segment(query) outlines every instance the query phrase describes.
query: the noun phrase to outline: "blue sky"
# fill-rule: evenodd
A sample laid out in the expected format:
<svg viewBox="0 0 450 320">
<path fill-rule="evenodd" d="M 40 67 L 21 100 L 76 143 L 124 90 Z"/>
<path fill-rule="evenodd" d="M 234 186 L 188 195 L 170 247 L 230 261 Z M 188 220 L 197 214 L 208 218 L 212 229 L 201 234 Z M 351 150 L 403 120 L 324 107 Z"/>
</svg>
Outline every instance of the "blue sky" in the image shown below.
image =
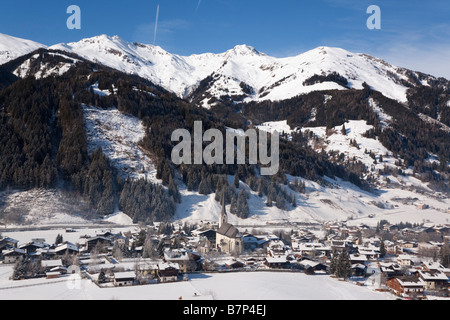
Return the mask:
<svg viewBox="0 0 450 320">
<path fill-rule="evenodd" d="M 269 55 L 280 57 L 293 56 L 322 45 L 341 47 L 351 51 L 368 53 L 386 60 L 391 63 L 440 76 L 450 77 L 450 0 L 411 0 L 407 1 L 381 0 L 318 0 L 314 1 L 302 0 L 153 0 L 108 1 L 102 0 L 79 1 L 53 0 L 38 1 L 22 0 L 0 2 L 0 32 L 50 45 L 62 42 L 71 42 L 101 34 L 118 35 L 126 40 L 150 44 L 154 42 L 156 11 L 158 4 L 160 8 L 156 38 L 156 44 L 171 52 L 185 55 L 208 52 L 223 52 L 239 44 L 248 44 Z M 69 16 L 66 12 L 67 6 L 75 4 L 81 8 L 81 30 L 68 30 L 65 22 Z M 370 5 L 378 5 L 381 9 L 382 30 L 369 30 L 365 24 L 369 16 L 366 11 Z"/>
</svg>

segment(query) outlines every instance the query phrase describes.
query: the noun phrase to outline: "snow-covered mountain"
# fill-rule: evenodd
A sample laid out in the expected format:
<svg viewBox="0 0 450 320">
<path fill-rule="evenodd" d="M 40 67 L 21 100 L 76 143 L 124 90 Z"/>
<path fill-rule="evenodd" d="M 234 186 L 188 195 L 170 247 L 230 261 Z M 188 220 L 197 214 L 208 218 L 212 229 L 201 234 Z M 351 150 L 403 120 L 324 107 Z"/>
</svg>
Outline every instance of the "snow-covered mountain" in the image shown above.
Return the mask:
<svg viewBox="0 0 450 320">
<path fill-rule="evenodd" d="M 46 46 L 42 44 L 29 40 L 22 39 L 0 33 L 0 65 L 1 65 L 33 51 L 42 48 L 46 48 Z"/>
<path fill-rule="evenodd" d="M 277 58 L 266 55 L 249 46 L 241 45 L 223 53 L 217 54 L 210 53 L 187 56 L 172 54 L 157 46 L 126 42 L 117 36 L 112 37 L 101 35 L 74 43 L 53 45 L 50 49 L 57 49 L 72 52 L 92 61 L 99 62 L 115 69 L 146 78 L 183 98 L 190 97 L 204 106 L 208 107 L 223 96 L 229 96 L 232 100 L 247 101 L 282 100 L 313 91 L 333 89 L 345 90 L 349 88 L 362 89 L 364 82 L 387 97 L 403 102 L 407 101 L 406 94 L 408 86 L 418 82 L 411 78 L 416 76 L 413 72 L 393 66 L 381 60 L 365 54 L 357 54 L 338 48 L 320 47 L 294 57 L 284 58 Z M 345 79 L 346 84 L 339 83 L 326 76 L 338 74 Z M 307 82 L 314 76 L 320 76 L 319 81 Z M 189 96 L 196 90 L 197 97 Z"/>
</svg>

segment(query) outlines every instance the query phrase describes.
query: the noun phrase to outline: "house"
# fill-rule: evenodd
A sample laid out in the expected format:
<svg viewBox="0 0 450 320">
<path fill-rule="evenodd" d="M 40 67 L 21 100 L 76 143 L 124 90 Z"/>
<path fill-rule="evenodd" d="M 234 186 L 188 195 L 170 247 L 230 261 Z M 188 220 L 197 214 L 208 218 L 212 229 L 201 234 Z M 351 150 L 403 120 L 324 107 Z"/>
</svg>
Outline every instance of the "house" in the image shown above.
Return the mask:
<svg viewBox="0 0 450 320">
<path fill-rule="evenodd" d="M 60 255 L 71 254 L 71 255 L 80 253 L 79 252 L 79 248 L 74 244 L 70 242 L 66 241 L 63 243 L 58 245 L 54 250 L 54 251 L 56 255 Z"/>
<path fill-rule="evenodd" d="M 184 249 L 175 249 L 173 250 L 166 250 L 164 253 L 164 261 L 172 263 L 177 263 L 179 266 L 179 270 L 184 273 L 201 270 L 201 265 L 202 257 L 198 254 L 194 252 Z"/>
<path fill-rule="evenodd" d="M 49 271 L 54 268 L 61 267 L 63 266 L 62 260 L 60 259 L 56 259 L 58 260 L 42 260 L 41 263 L 41 267 L 45 272 Z"/>
<path fill-rule="evenodd" d="M 239 269 L 244 267 L 246 265 L 243 262 L 235 259 L 227 261 L 226 260 L 225 264 L 224 264 L 227 269 Z"/>
<path fill-rule="evenodd" d="M 158 274 L 160 281 L 164 283 L 167 282 L 176 282 L 178 279 L 179 272 L 180 268 L 178 264 L 176 263 L 158 263 Z"/>
<path fill-rule="evenodd" d="M 428 271 L 419 270 L 416 274 L 418 277 L 424 281 L 426 285 L 425 288 L 427 290 L 443 290 L 448 289 L 449 285 L 449 278 L 442 272 L 438 270 Z"/>
<path fill-rule="evenodd" d="M 368 259 L 366 260 L 374 260 L 378 259 L 380 255 L 380 251 L 379 247 L 369 246 L 370 247 L 365 247 L 359 246 L 358 249 L 358 253 L 362 256 L 364 256 Z"/>
<path fill-rule="evenodd" d="M 301 260 L 303 261 L 298 262 L 299 267 L 304 270 L 305 270 L 305 272 L 309 274 L 313 274 L 318 271 L 327 271 L 327 266 L 321 263 L 316 261 L 312 261 L 307 259 Z"/>
<path fill-rule="evenodd" d="M 380 262 L 376 264 L 378 265 L 378 267 L 382 274 L 388 278 L 395 277 L 403 275 L 403 271 L 401 266 L 399 264 L 391 262 Z"/>
<path fill-rule="evenodd" d="M 364 264 L 369 261 L 366 255 L 360 254 L 350 254 L 349 256 L 351 264 Z"/>
<path fill-rule="evenodd" d="M 31 254 L 36 252 L 39 249 L 44 248 L 44 244 L 42 243 L 30 242 L 19 246 L 20 249 L 25 250 L 27 254 Z"/>
<path fill-rule="evenodd" d="M 268 240 L 263 237 L 257 237 L 251 234 L 246 234 L 243 236 L 244 250 L 248 250 L 252 251 L 258 249 L 263 248 L 267 245 L 268 241 Z"/>
<path fill-rule="evenodd" d="M 439 246 L 436 245 L 431 243 L 426 242 L 422 242 L 418 244 L 418 253 L 421 255 L 429 257 L 437 257 L 439 253 L 440 249 Z"/>
<path fill-rule="evenodd" d="M 366 265 L 362 264 L 353 264 L 351 265 L 352 275 L 360 277 L 362 277 L 366 275 L 366 269 L 367 269 Z"/>
<path fill-rule="evenodd" d="M 311 243 L 299 243 L 293 244 L 293 249 L 297 253 L 298 253 L 302 256 L 311 256 L 309 257 L 316 256 L 325 256 L 330 257 L 331 253 L 331 247 L 325 245 L 321 243 L 309 242 Z"/>
<path fill-rule="evenodd" d="M 275 240 L 271 240 L 267 248 L 268 254 L 269 256 L 274 257 L 279 256 L 286 255 L 289 248 L 286 246 L 282 240 L 277 239 Z"/>
<path fill-rule="evenodd" d="M 413 258 L 413 257 L 409 255 L 402 254 L 397 257 L 397 262 L 400 266 L 404 266 L 409 267 L 414 265 Z"/>
<path fill-rule="evenodd" d="M 11 238 L 9 237 L 5 237 L 0 239 L 0 251 L 4 250 L 8 250 L 13 248 L 17 248 L 18 246 L 18 242 L 20 241 Z"/>
<path fill-rule="evenodd" d="M 5 264 L 13 264 L 24 259 L 26 255 L 26 251 L 22 249 L 16 248 L 12 248 L 12 249 L 5 251 L 2 252 L 3 262 Z"/>
<path fill-rule="evenodd" d="M 420 210 L 425 210 L 429 208 L 430 207 L 426 204 L 419 204 L 415 207 Z"/>
<path fill-rule="evenodd" d="M 408 276 L 406 277 L 396 277 L 388 279 L 386 284 L 397 296 L 409 299 L 424 299 L 424 292 L 426 284 L 423 280 L 416 276 Z"/>
<path fill-rule="evenodd" d="M 205 237 L 212 243 L 216 243 L 216 230 L 211 229 L 208 229 L 204 230 L 199 230 L 191 233 L 195 235 L 196 235 L 200 237 Z"/>
<path fill-rule="evenodd" d="M 264 263 L 268 268 L 275 269 L 282 269 L 286 268 L 289 263 L 287 260 L 287 256 L 283 255 L 284 256 L 272 257 L 266 257 Z"/>
<path fill-rule="evenodd" d="M 242 235 L 237 228 L 228 222 L 228 217 L 225 208 L 225 200 L 223 196 L 222 203 L 222 210 L 221 217 L 219 223 L 219 228 L 216 234 L 216 246 L 221 252 L 233 254 L 237 255 L 241 254 L 244 248 L 243 239 Z"/>
<path fill-rule="evenodd" d="M 97 236 L 86 239 L 85 245 L 85 249 L 87 252 L 91 252 L 94 248 L 103 247 L 107 247 L 112 245 L 112 241 L 108 238 L 102 235 L 97 235 Z"/>
<path fill-rule="evenodd" d="M 136 279 L 136 275 L 134 271 L 132 272 L 120 272 L 114 273 L 114 284 L 116 287 L 125 286 L 130 286 L 134 285 Z"/>
</svg>

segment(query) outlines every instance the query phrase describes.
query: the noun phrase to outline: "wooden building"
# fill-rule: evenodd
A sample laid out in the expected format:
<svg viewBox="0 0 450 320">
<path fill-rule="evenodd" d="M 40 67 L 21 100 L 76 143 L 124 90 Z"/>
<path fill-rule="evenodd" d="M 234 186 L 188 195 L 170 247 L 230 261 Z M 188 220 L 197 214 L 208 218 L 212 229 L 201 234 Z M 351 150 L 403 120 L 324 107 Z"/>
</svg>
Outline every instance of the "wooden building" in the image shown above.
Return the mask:
<svg viewBox="0 0 450 320">
<path fill-rule="evenodd" d="M 388 279 L 386 284 L 397 296 L 409 299 L 423 299 L 425 290 L 426 284 L 423 280 L 416 276 L 407 276 L 405 277 L 397 277 Z"/>
</svg>

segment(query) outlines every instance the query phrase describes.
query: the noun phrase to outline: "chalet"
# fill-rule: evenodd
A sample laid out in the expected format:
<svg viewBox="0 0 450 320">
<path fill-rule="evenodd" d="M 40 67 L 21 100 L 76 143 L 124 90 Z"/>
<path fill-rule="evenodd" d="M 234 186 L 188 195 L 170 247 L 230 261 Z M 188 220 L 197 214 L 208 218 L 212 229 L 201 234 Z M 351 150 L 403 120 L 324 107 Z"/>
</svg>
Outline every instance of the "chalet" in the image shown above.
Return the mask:
<svg viewBox="0 0 450 320">
<path fill-rule="evenodd" d="M 387 285 L 397 296 L 409 299 L 424 299 L 424 292 L 426 284 L 423 280 L 416 276 L 409 276 L 407 277 L 398 277 L 392 278 L 387 280 Z"/>
<path fill-rule="evenodd" d="M 74 244 L 70 242 L 66 241 L 63 243 L 58 245 L 54 250 L 55 254 L 60 256 L 62 255 L 69 254 L 73 255 L 74 254 L 78 254 L 79 252 L 79 248 Z"/>
<path fill-rule="evenodd" d="M 440 271 L 447 275 L 449 278 L 450 276 L 450 268 L 447 268 L 445 267 L 441 264 L 437 262 L 422 262 L 422 269 L 425 271 Z"/>
<path fill-rule="evenodd" d="M 31 254 L 36 252 L 39 248 L 40 249 L 44 247 L 44 245 L 45 244 L 41 243 L 30 242 L 19 246 L 20 249 L 25 250 L 27 254 Z"/>
<path fill-rule="evenodd" d="M 114 273 L 114 284 L 116 287 L 125 286 L 131 286 L 135 284 L 136 276 L 135 272 L 134 271 L 132 272 L 120 272 Z"/>
<path fill-rule="evenodd" d="M 49 271 L 54 268 L 61 267 L 63 266 L 62 260 L 60 259 L 56 260 L 42 260 L 41 263 L 41 267 L 45 272 Z"/>
<path fill-rule="evenodd" d="M 402 268 L 399 264 L 391 262 L 379 262 L 377 264 L 382 274 L 388 278 L 390 278 L 399 276 L 403 275 L 403 272 Z"/>
<path fill-rule="evenodd" d="M 274 257 L 285 255 L 287 254 L 287 250 L 289 249 L 284 243 L 284 242 L 278 239 L 276 240 L 272 240 L 270 241 L 268 246 L 267 249 L 269 256 Z"/>
<path fill-rule="evenodd" d="M 374 260 L 378 259 L 380 255 L 380 251 L 378 247 L 374 247 L 372 246 L 368 247 L 364 247 L 358 246 L 358 253 L 361 255 L 366 257 L 368 261 L 369 260 Z"/>
<path fill-rule="evenodd" d="M 112 241 L 108 238 L 104 236 L 100 235 L 86 239 L 85 245 L 85 249 L 87 252 L 91 252 L 94 248 L 101 246 L 110 246 L 112 245 Z"/>
<path fill-rule="evenodd" d="M 275 269 L 282 269 L 286 268 L 289 263 L 286 256 L 279 256 L 277 257 L 266 257 L 264 263 L 268 268 Z"/>
<path fill-rule="evenodd" d="M 0 238 L 0 251 L 4 250 L 8 250 L 13 248 L 17 248 L 18 246 L 18 242 L 20 241 L 10 238 L 11 237 Z"/>
<path fill-rule="evenodd" d="M 244 250 L 248 250 L 252 251 L 258 249 L 263 249 L 267 246 L 268 242 L 268 240 L 264 237 L 258 237 L 251 234 L 246 234 L 243 236 Z"/>
<path fill-rule="evenodd" d="M 349 256 L 351 264 L 364 264 L 369 261 L 366 255 L 360 254 L 350 254 Z"/>
<path fill-rule="evenodd" d="M 366 271 L 367 267 L 363 264 L 352 264 L 351 267 L 352 275 L 359 277 L 365 276 L 366 275 Z"/>
<path fill-rule="evenodd" d="M 200 237 L 205 237 L 212 243 L 216 243 L 216 230 L 211 229 L 208 229 L 204 230 L 200 230 L 192 233 Z"/>
<path fill-rule="evenodd" d="M 431 271 L 425 271 L 419 270 L 416 274 L 418 277 L 424 281 L 426 286 L 425 287 L 426 290 L 443 290 L 448 289 L 449 285 L 449 278 L 442 272 L 437 270 Z"/>
<path fill-rule="evenodd" d="M 425 256 L 432 257 L 438 256 L 440 250 L 439 246 L 436 245 L 431 243 L 426 242 L 422 242 L 418 244 L 418 253 Z"/>
<path fill-rule="evenodd" d="M 178 279 L 179 271 L 180 269 L 178 264 L 174 263 L 158 263 L 158 274 L 160 281 L 164 283 L 167 282 L 176 282 Z"/>
<path fill-rule="evenodd" d="M 307 259 L 305 259 L 297 263 L 301 269 L 305 270 L 306 273 L 310 274 L 314 274 L 315 272 L 322 271 L 327 271 L 327 266 L 321 263 L 316 261 L 312 261 Z"/>
<path fill-rule="evenodd" d="M 409 267 L 414 265 L 413 257 L 409 255 L 402 254 L 397 257 L 397 262 L 400 266 L 404 266 Z"/>
<path fill-rule="evenodd" d="M 5 251 L 2 252 L 3 262 L 5 264 L 13 264 L 24 259 L 26 255 L 26 251 L 18 248 L 12 248 L 12 249 Z"/>
<path fill-rule="evenodd" d="M 232 260 L 226 261 L 224 264 L 227 269 L 239 269 L 244 267 L 245 265 L 245 263 L 241 261 L 234 259 Z"/>
<path fill-rule="evenodd" d="M 176 249 L 172 250 L 168 250 L 164 252 L 164 261 L 172 263 L 177 263 L 181 272 L 186 273 L 194 271 L 198 271 L 201 270 L 202 258 L 199 254 L 185 249 Z"/>
<path fill-rule="evenodd" d="M 309 242 L 311 243 L 297 243 L 293 244 L 293 249 L 297 253 L 298 253 L 302 256 L 325 256 L 330 257 L 331 255 L 331 247 L 325 245 L 321 243 Z"/>
</svg>

